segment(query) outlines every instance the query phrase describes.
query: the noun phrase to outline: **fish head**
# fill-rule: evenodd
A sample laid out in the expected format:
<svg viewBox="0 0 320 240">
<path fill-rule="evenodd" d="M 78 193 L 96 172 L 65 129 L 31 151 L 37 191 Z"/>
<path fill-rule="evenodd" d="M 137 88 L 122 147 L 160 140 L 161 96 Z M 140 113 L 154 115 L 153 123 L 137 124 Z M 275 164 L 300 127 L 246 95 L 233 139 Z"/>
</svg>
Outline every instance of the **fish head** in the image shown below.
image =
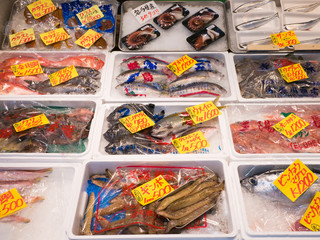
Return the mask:
<svg viewBox="0 0 320 240">
<path fill-rule="evenodd" d="M 100 59 L 96 57 L 91 57 L 93 58 L 88 58 L 88 61 L 92 63 L 90 65 L 95 67 L 95 69 L 100 70 L 104 65 L 104 61 L 103 61 Z"/>
<path fill-rule="evenodd" d="M 96 79 L 100 79 L 101 78 L 101 74 L 100 71 L 97 70 L 92 68 L 88 68 L 86 71 L 88 75 L 89 76 Z"/>
<path fill-rule="evenodd" d="M 152 130 L 151 131 L 151 136 L 155 137 L 162 138 L 166 137 L 171 131 L 172 127 L 172 125 L 167 123 L 168 122 L 163 122 L 159 123 L 153 126 Z"/>
<path fill-rule="evenodd" d="M 254 193 L 264 194 L 271 193 L 277 190 L 277 188 L 273 183 L 276 179 L 278 176 L 278 172 L 276 171 L 270 171 L 264 173 L 245 178 L 246 179 L 241 180 L 241 185 L 249 191 L 249 192 Z"/>
</svg>

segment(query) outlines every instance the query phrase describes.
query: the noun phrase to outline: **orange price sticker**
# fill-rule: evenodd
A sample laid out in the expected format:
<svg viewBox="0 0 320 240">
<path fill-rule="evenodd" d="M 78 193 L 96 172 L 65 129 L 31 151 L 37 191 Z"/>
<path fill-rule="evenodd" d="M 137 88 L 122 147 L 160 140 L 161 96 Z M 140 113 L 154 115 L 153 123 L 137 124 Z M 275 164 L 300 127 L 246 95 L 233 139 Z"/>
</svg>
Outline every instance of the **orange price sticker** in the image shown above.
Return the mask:
<svg viewBox="0 0 320 240">
<path fill-rule="evenodd" d="M 210 146 L 208 142 L 201 131 L 198 131 L 191 134 L 172 140 L 172 143 L 179 153 L 181 154 L 195 151 L 196 150 L 202 149 Z"/>
<path fill-rule="evenodd" d="M 10 66 L 15 76 L 20 76 L 35 75 L 43 73 L 43 71 L 38 60 L 34 60 L 36 61 L 33 61 L 17 65 Z"/>
<path fill-rule="evenodd" d="M 102 18 L 104 17 L 104 15 L 101 11 L 99 7 L 96 5 L 95 5 L 90 8 L 83 11 L 77 14 L 76 14 L 78 18 L 82 24 L 83 25 L 84 25 Z"/>
<path fill-rule="evenodd" d="M 273 182 L 275 186 L 293 202 L 299 198 L 317 179 L 318 177 L 305 165 L 298 159 L 290 165 L 277 179 Z"/>
<path fill-rule="evenodd" d="M 165 196 L 174 190 L 172 186 L 160 175 L 159 176 L 148 182 L 132 190 L 132 192 L 135 197 L 140 204 L 144 206 L 155 201 L 160 198 L 164 197 Z"/>
<path fill-rule="evenodd" d="M 79 38 L 75 43 L 80 46 L 89 49 L 103 34 L 96 32 L 90 29 L 86 32 L 86 33 Z"/>
<path fill-rule="evenodd" d="M 135 114 L 119 119 L 119 120 L 131 133 L 135 133 L 142 130 L 150 127 L 155 125 L 155 123 L 142 111 Z"/>
<path fill-rule="evenodd" d="M 16 189 L 17 188 L 14 188 L 0 195 L 0 218 L 2 218 L 11 214 L 17 211 L 26 207 L 27 207 L 26 203 L 24 201 Z"/>
<path fill-rule="evenodd" d="M 35 36 L 33 28 L 29 28 L 31 29 L 24 30 L 20 32 L 14 34 L 10 34 L 9 36 L 10 46 L 13 47 L 35 40 Z"/>
<path fill-rule="evenodd" d="M 309 123 L 306 122 L 302 119 L 295 115 L 296 114 L 291 113 L 291 114 L 282 120 L 278 123 L 272 126 L 274 129 L 284 135 L 290 139 L 302 130 L 308 126 L 309 126 Z"/>
<path fill-rule="evenodd" d="M 195 124 L 196 124 L 207 121 L 221 115 L 221 114 L 220 110 L 216 107 L 212 101 L 208 101 L 208 102 L 194 106 L 185 109 L 188 112 L 192 119 Z"/>
<path fill-rule="evenodd" d="M 288 32 L 283 32 L 275 34 L 270 35 L 271 38 L 274 44 L 279 46 L 279 48 L 283 48 L 288 46 L 295 45 L 300 43 L 294 31 L 286 31 Z"/>
<path fill-rule="evenodd" d="M 67 67 L 56 72 L 48 76 L 50 80 L 52 86 L 55 86 L 62 83 L 67 81 L 78 76 L 79 76 L 76 69 L 74 65 Z"/>
<path fill-rule="evenodd" d="M 56 8 L 54 4 L 53 4 L 51 0 L 40 0 L 28 5 L 27 7 L 35 19 L 41 18 L 43 16 L 56 10 Z"/>
<path fill-rule="evenodd" d="M 14 123 L 13 126 L 15 128 L 16 132 L 20 132 L 28 129 L 43 125 L 50 124 L 49 120 L 47 118 L 44 114 L 40 114 L 40 115 L 35 116 L 28 119 L 25 119 L 17 123 Z"/>
<path fill-rule="evenodd" d="M 292 82 L 308 78 L 307 74 L 306 73 L 300 64 L 299 62 L 298 64 L 294 64 L 292 65 L 279 68 L 278 69 L 278 70 L 285 81 L 289 83 Z"/>
<path fill-rule="evenodd" d="M 315 196 L 309 206 L 305 213 L 300 221 L 301 224 L 311 230 L 315 232 L 316 232 L 320 231 L 320 192 L 317 192 Z"/>
<path fill-rule="evenodd" d="M 187 70 L 189 69 L 197 63 L 197 61 L 191 58 L 187 55 L 186 55 L 182 57 L 169 64 L 167 67 L 178 76 L 179 76 Z"/>
<path fill-rule="evenodd" d="M 62 28 L 60 28 L 44 33 L 40 34 L 40 37 L 45 44 L 46 45 L 50 45 L 54 43 L 62 41 L 70 38 L 70 37 L 66 31 Z"/>
</svg>

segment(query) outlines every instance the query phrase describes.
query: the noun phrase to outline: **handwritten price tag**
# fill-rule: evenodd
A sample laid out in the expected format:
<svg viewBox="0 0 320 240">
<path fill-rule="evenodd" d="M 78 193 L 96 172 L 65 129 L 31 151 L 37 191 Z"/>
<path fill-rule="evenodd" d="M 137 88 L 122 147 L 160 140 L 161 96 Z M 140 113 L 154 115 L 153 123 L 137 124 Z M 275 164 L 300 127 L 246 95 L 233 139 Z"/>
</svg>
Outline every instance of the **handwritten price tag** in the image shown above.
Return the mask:
<svg viewBox="0 0 320 240">
<path fill-rule="evenodd" d="M 176 60 L 167 66 L 168 68 L 178 76 L 179 76 L 187 70 L 189 69 L 197 63 L 197 61 L 193 59 L 186 55 Z"/>
<path fill-rule="evenodd" d="M 83 11 L 77 14 L 76 14 L 78 18 L 82 24 L 83 25 L 84 25 L 102 18 L 104 17 L 104 15 L 101 11 L 99 7 L 96 5 L 95 5 L 90 8 Z"/>
<path fill-rule="evenodd" d="M 144 206 L 155 201 L 160 198 L 164 197 L 165 196 L 174 190 L 168 183 L 160 174 L 159 176 L 148 182 L 132 190 L 132 192 L 135 197 L 140 204 Z"/>
<path fill-rule="evenodd" d="M 273 182 L 276 187 L 283 193 L 293 202 L 294 202 L 317 180 L 317 176 L 306 166 L 298 159 L 288 167 L 277 179 Z"/>
<path fill-rule="evenodd" d="M 14 34 L 10 34 L 9 36 L 10 46 L 13 47 L 35 40 L 35 36 L 33 28 L 31 28 Z"/>
<path fill-rule="evenodd" d="M 20 132 L 28 129 L 43 125 L 50 124 L 49 120 L 47 118 L 44 114 L 41 114 L 34 117 L 28 118 L 30 119 L 25 119 L 17 123 L 13 124 L 14 129 L 15 127 L 16 132 Z"/>
<path fill-rule="evenodd" d="M 300 64 L 299 62 L 298 64 L 294 64 L 292 65 L 279 68 L 278 69 L 278 70 L 285 81 L 289 83 L 292 82 L 308 78 L 307 74 L 306 73 Z"/>
<path fill-rule="evenodd" d="M 191 152 L 204 148 L 208 147 L 210 146 L 208 142 L 201 131 L 198 131 L 191 134 L 172 140 L 172 144 L 173 144 L 180 154 Z"/>
<path fill-rule="evenodd" d="M 2 218 L 11 214 L 17 211 L 26 207 L 27 207 L 26 203 L 24 201 L 21 197 L 17 190 L 14 188 L 0 195 L 0 218 Z"/>
<path fill-rule="evenodd" d="M 320 192 L 317 192 L 315 196 L 309 206 L 305 213 L 300 221 L 301 224 L 311 230 L 316 232 L 320 231 Z"/>
<path fill-rule="evenodd" d="M 208 102 L 198 105 L 187 108 L 186 109 L 187 113 L 188 112 L 192 119 L 195 124 L 196 124 L 207 121 L 221 115 L 221 114 L 220 110 L 216 107 L 212 101 L 208 101 Z"/>
<path fill-rule="evenodd" d="M 300 43 L 294 31 L 286 31 L 288 32 L 283 32 L 276 34 L 274 34 L 270 35 L 271 38 L 274 44 L 279 46 L 279 48 L 283 48 L 288 46 L 298 44 Z"/>
<path fill-rule="evenodd" d="M 143 24 L 153 18 L 161 14 L 161 11 L 154 1 L 151 1 L 144 4 L 143 4 L 136 8 L 132 10 L 131 11 L 131 12 L 136 18 L 140 24 Z"/>
<path fill-rule="evenodd" d="M 78 76 L 79 76 L 76 69 L 74 65 L 67 67 L 56 72 L 48 76 L 50 80 L 52 86 L 55 86 L 62 83 L 67 81 Z"/>
<path fill-rule="evenodd" d="M 86 33 L 79 38 L 75 43 L 80 46 L 89 49 L 103 34 L 96 32 L 90 29 L 86 32 Z"/>
<path fill-rule="evenodd" d="M 36 61 L 33 61 L 17 65 L 10 66 L 15 76 L 19 76 L 36 75 L 42 73 L 43 73 L 43 71 L 38 60 L 34 60 Z"/>
<path fill-rule="evenodd" d="M 62 28 L 60 28 L 44 33 L 40 34 L 40 37 L 45 44 L 46 45 L 50 45 L 54 43 L 62 41 L 70 38 L 70 37 L 66 31 Z"/>
<path fill-rule="evenodd" d="M 309 123 L 306 122 L 294 114 L 293 113 L 291 114 L 282 120 L 278 123 L 274 125 L 273 126 L 274 129 L 284 135 L 290 139 L 303 129 L 308 126 L 309 126 Z"/>
<path fill-rule="evenodd" d="M 56 8 L 54 4 L 53 4 L 51 0 L 39 0 L 27 6 L 27 7 L 35 19 L 41 18 L 43 16 L 47 14 L 56 10 Z"/>
<path fill-rule="evenodd" d="M 119 120 L 131 133 L 135 133 L 142 130 L 152 126 L 156 124 L 142 111 L 135 114 L 119 119 Z"/>
</svg>

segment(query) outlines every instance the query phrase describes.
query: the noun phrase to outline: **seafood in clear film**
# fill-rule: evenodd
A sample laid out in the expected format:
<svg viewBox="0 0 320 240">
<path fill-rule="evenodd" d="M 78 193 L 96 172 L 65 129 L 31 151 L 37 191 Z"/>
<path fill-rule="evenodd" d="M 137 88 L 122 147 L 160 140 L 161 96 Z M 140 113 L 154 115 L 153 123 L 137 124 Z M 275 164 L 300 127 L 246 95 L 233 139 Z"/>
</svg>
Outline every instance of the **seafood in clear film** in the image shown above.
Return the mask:
<svg viewBox="0 0 320 240">
<path fill-rule="evenodd" d="M 168 29 L 172 27 L 178 21 L 182 19 L 189 14 L 189 11 L 179 4 L 175 4 L 166 10 L 160 15 L 155 18 L 154 17 L 154 22 L 164 29 Z"/>
<path fill-rule="evenodd" d="M 196 32 L 203 29 L 205 27 L 211 22 L 219 17 L 219 15 L 211 9 L 207 7 L 200 10 L 196 13 L 187 19 L 182 22 L 183 25 L 193 32 Z"/>
</svg>

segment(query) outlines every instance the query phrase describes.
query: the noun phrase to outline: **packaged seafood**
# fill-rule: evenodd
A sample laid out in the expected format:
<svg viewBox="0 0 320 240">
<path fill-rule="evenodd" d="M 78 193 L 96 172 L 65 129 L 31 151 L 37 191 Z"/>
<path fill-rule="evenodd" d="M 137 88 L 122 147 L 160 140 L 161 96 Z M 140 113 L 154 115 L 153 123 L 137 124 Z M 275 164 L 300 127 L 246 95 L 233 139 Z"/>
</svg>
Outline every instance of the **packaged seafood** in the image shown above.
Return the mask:
<svg viewBox="0 0 320 240">
<path fill-rule="evenodd" d="M 2 45 L 2 49 L 11 50 L 28 50 L 32 51 L 37 50 L 59 50 L 89 50 L 106 50 L 111 51 L 115 44 L 116 17 L 118 6 L 118 2 L 113 0 L 104 1 L 100 0 L 88 0 L 84 1 L 76 0 L 59 0 L 53 1 L 54 5 L 51 10 L 56 9 L 39 18 L 33 11 L 31 4 L 35 2 L 34 0 L 16 0 L 13 6 L 9 22 L 6 27 L 4 40 Z M 31 34 L 34 40 L 15 46 L 11 44 L 9 39 L 15 34 L 28 29 L 33 29 Z M 81 47 L 75 42 L 85 34 L 88 30 L 92 31 L 94 37 L 87 38 L 87 42 L 94 42 L 91 47 L 84 45 L 83 39 Z M 59 29 L 59 33 L 51 31 Z"/>
<path fill-rule="evenodd" d="M 0 53 L 0 79 L 0 95 L 4 95 L 5 98 L 11 97 L 15 99 L 17 95 L 46 95 L 57 96 L 66 95 L 76 97 L 83 95 L 90 96 L 94 98 L 101 97 L 105 84 L 102 77 L 105 74 L 107 54 L 93 53 L 92 54 L 84 53 L 65 52 L 58 54 L 37 52 L 33 53 L 19 52 L 11 52 L 5 51 Z M 48 76 L 54 73 L 72 65 L 75 66 L 78 76 L 53 87 Z M 15 76 L 15 75 L 12 69 L 13 66 L 31 62 L 38 60 L 43 72 L 38 74 L 25 76 Z M 19 71 L 27 71 L 27 69 L 22 66 L 18 66 Z"/>
<path fill-rule="evenodd" d="M 224 239 L 234 237 L 235 229 L 233 217 L 233 204 L 230 195 L 229 177 L 226 173 L 225 164 L 219 160 L 205 160 L 200 162 L 192 161 L 181 164 L 171 163 L 165 164 L 159 158 L 156 162 L 141 164 L 141 159 L 134 158 L 134 161 L 124 161 L 120 164 L 116 161 L 90 161 L 85 164 L 82 178 L 77 189 L 78 199 L 72 210 L 72 224 L 68 230 L 68 238 L 73 239 L 80 239 L 89 234 L 91 239 L 98 239 L 101 234 L 113 235 L 134 234 L 155 234 L 159 237 L 166 238 L 164 234 L 180 234 L 176 237 L 196 237 L 203 236 Z M 138 203 L 131 192 L 136 187 L 157 177 L 166 180 L 175 190 L 168 196 L 143 206 Z M 202 190 L 203 194 L 190 195 L 190 191 L 197 192 Z M 165 219 L 159 216 L 166 216 Z"/>
<path fill-rule="evenodd" d="M 186 39 L 195 33 L 211 24 L 213 24 L 220 28 L 222 32 L 226 33 L 225 12 L 224 4 L 222 2 L 214 1 L 207 2 L 199 1 L 171 2 L 172 1 L 161 2 L 157 2 L 157 5 L 161 11 L 161 14 L 152 19 L 147 20 L 141 24 L 131 11 L 147 2 L 143 1 L 125 1 L 121 7 L 121 18 L 119 40 L 119 46 L 120 50 L 125 51 L 135 50 L 136 51 L 154 51 L 158 52 L 179 51 L 195 51 L 195 49 L 188 43 Z M 220 52 L 228 50 L 226 35 L 221 37 L 201 51 L 214 52 Z M 146 25 L 150 25 L 157 30 L 157 32 L 153 31 L 138 31 L 136 30 Z M 185 23 L 188 28 L 186 28 L 182 22 L 187 19 L 190 23 Z M 132 37 L 134 41 L 128 41 L 128 36 Z M 139 41 L 139 48 L 133 46 L 137 44 Z M 153 39 L 152 42 L 148 40 Z"/>
</svg>

